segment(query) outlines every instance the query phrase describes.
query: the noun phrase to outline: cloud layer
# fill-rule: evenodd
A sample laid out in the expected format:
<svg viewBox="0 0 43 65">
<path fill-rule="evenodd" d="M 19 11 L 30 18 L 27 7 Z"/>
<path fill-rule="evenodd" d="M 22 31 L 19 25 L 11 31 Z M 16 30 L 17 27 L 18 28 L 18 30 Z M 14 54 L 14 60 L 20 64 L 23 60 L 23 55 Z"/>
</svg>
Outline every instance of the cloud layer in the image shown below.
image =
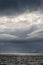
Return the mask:
<svg viewBox="0 0 43 65">
<path fill-rule="evenodd" d="M 37 34 L 39 36 L 39 38 L 43 36 L 43 14 L 40 13 L 38 11 L 37 12 L 32 12 L 31 13 L 29 11 L 24 13 L 24 14 L 21 14 L 17 16 L 13 16 L 11 17 L 11 16 L 8 17 L 8 16 L 4 16 L 2 17 L 0 16 L 0 34 L 2 34 L 3 35 L 4 34 L 5 37 L 7 37 L 7 35 L 11 35 L 10 39 L 13 36 L 15 40 L 15 36 L 16 38 L 21 39 L 21 40 L 24 39 L 24 40 L 27 39 L 28 36 L 30 38 L 30 37 L 34 37 L 35 36 L 37 38 Z M 39 32 L 37 33 L 37 32 Z M 41 31 L 41 32 L 40 31 Z M 41 33 L 41 34 L 40 34 Z M 40 36 L 39 35 L 40 35 Z M 17 37 L 16 36 L 17 36 Z"/>
</svg>

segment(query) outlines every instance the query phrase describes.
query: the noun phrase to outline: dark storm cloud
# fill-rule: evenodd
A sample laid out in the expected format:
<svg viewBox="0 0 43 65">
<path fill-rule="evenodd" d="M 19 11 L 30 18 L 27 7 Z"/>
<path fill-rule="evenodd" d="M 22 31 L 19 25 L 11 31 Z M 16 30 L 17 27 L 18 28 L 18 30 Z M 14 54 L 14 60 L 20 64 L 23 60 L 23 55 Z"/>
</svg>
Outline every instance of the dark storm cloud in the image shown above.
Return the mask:
<svg viewBox="0 0 43 65">
<path fill-rule="evenodd" d="M 8 15 L 12 13 L 19 12 L 19 13 L 27 10 L 28 9 L 32 11 L 33 10 L 38 10 L 36 9 L 40 8 L 41 4 L 42 6 L 43 0 L 0 0 L 0 12 L 1 16 L 3 13 L 4 15 L 7 14 Z"/>
<path fill-rule="evenodd" d="M 0 0 L 0 9 L 3 9 L 12 8 L 16 9 L 20 7 L 20 6 L 23 7 L 28 6 L 29 7 L 36 6 L 40 6 L 41 5 L 41 1 L 43 0 Z"/>
</svg>

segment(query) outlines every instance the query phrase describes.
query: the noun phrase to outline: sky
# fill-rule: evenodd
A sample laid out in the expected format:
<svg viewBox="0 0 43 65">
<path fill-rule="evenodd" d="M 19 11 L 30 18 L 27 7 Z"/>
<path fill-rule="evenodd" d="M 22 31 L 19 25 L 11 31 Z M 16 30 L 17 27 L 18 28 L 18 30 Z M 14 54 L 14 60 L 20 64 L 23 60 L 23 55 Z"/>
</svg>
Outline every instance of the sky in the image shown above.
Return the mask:
<svg viewBox="0 0 43 65">
<path fill-rule="evenodd" d="M 0 53 L 43 53 L 43 0 L 0 0 Z"/>
</svg>

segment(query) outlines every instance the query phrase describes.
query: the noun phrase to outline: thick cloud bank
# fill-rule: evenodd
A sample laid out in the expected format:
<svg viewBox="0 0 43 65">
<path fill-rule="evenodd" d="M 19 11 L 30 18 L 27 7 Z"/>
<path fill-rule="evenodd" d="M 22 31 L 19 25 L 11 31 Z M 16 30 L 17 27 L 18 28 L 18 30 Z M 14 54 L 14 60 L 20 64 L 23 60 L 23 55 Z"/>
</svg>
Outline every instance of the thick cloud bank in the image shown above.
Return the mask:
<svg viewBox="0 0 43 65">
<path fill-rule="evenodd" d="M 12 36 L 14 40 L 16 37 L 19 41 L 20 38 L 21 40 L 24 39 L 24 40 L 31 37 L 34 37 L 34 35 L 36 40 L 37 36 L 39 38 L 43 38 L 43 14 L 41 14 L 38 12 L 31 12 L 31 14 L 28 10 L 28 12 L 26 12 L 17 16 L 14 16 L 10 17 L 12 16 L 7 17 L 9 16 L 5 16 L 1 17 L 0 15 L 0 33 L 2 36 L 0 36 L 1 38 L 3 35 L 3 33 L 5 37 L 8 37 L 9 36 L 9 38 L 12 38 Z M 41 32 L 40 33 L 40 31 L 41 31 Z M 32 39 L 33 39 L 34 38 L 32 38 Z M 10 36 L 11 35 L 11 37 Z"/>
<path fill-rule="evenodd" d="M 8 0 L 10 1 L 6 0 L 0 0 L 0 53 L 3 52 L 4 49 L 6 53 L 6 49 L 7 51 L 8 52 L 43 52 L 43 0 Z"/>
</svg>

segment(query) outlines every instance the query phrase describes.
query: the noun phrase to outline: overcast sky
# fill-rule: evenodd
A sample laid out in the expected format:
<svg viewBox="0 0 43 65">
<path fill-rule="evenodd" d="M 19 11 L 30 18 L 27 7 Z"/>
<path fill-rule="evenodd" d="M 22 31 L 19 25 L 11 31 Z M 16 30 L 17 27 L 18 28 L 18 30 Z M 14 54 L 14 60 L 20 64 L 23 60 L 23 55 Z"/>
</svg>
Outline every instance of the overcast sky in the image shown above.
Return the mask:
<svg viewBox="0 0 43 65">
<path fill-rule="evenodd" d="M 23 53 L 43 53 L 43 0 L 0 0 L 0 53 L 5 52 L 9 52 L 13 53 L 11 52 L 18 53 L 20 52 L 21 53 L 25 52 Z"/>
</svg>

